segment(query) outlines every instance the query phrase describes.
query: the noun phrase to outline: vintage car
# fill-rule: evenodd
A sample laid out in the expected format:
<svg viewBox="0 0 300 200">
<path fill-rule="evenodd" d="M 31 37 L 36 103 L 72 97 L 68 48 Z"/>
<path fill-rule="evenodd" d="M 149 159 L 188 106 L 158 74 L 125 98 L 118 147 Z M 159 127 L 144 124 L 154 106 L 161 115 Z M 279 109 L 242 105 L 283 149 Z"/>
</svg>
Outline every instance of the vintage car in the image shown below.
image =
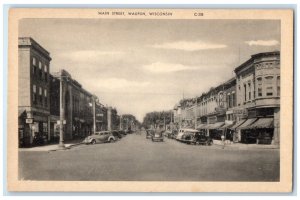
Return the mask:
<svg viewBox="0 0 300 200">
<path fill-rule="evenodd" d="M 117 139 L 121 139 L 122 138 L 122 134 L 119 132 L 121 131 L 115 130 L 113 131 L 112 132 L 113 136 Z"/>
<path fill-rule="evenodd" d="M 83 143 L 88 144 L 104 143 L 107 142 L 115 142 L 116 140 L 116 139 L 113 135 L 111 131 L 100 131 L 102 132 L 97 132 L 94 134 L 89 136 L 84 139 Z"/>
<path fill-rule="evenodd" d="M 198 144 L 207 145 L 211 145 L 212 143 L 212 139 L 210 137 L 206 136 L 207 135 L 203 132 L 199 131 L 197 132 L 186 132 L 182 137 L 182 142 L 184 142 L 188 144 L 195 144 L 200 145 Z"/>
<path fill-rule="evenodd" d="M 151 139 L 154 134 L 154 130 L 150 129 L 147 129 L 146 132 L 146 139 Z"/>
<path fill-rule="evenodd" d="M 176 136 L 176 140 L 181 141 L 183 141 L 184 137 L 183 139 L 183 136 L 190 133 L 199 132 L 198 130 L 193 129 L 189 129 L 185 128 L 187 129 L 179 129 L 178 134 Z"/>
<path fill-rule="evenodd" d="M 158 141 L 163 142 L 164 138 L 163 135 L 163 131 L 157 131 L 153 134 L 152 139 L 153 143 L 154 142 Z"/>
</svg>

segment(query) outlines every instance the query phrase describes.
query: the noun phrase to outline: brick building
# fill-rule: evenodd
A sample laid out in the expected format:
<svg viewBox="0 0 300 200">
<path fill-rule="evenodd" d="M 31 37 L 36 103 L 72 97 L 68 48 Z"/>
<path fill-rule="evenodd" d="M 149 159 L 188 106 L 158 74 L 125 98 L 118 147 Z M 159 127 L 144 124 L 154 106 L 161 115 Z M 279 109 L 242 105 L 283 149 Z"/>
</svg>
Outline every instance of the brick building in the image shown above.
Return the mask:
<svg viewBox="0 0 300 200">
<path fill-rule="evenodd" d="M 20 37 L 18 41 L 18 68 L 19 72 L 18 83 L 18 109 L 19 139 L 20 145 L 25 146 L 32 145 L 37 137 L 47 140 L 49 132 L 49 125 L 50 107 L 49 92 L 50 88 L 49 71 L 51 58 L 50 53 L 30 37 Z"/>
</svg>

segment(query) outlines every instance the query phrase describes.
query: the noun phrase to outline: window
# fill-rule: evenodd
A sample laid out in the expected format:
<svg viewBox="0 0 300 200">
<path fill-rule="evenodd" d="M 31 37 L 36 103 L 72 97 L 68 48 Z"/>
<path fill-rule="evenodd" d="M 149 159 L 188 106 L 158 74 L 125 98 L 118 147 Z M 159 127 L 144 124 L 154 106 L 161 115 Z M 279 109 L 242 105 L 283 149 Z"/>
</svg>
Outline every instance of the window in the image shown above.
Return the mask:
<svg viewBox="0 0 300 200">
<path fill-rule="evenodd" d="M 278 76 L 277 79 L 277 96 L 280 96 L 280 76 Z"/>
<path fill-rule="evenodd" d="M 48 101 L 47 94 L 47 89 L 45 89 L 44 92 L 45 103 L 45 107 L 49 106 L 48 105 L 47 102 L 48 104 L 47 99 Z"/>
<path fill-rule="evenodd" d="M 234 92 L 232 95 L 232 106 L 235 107 L 236 105 L 236 100 L 235 99 L 236 97 Z"/>
<path fill-rule="evenodd" d="M 44 65 L 44 76 L 46 83 L 48 80 L 48 76 L 47 71 L 48 73 L 47 65 Z"/>
<path fill-rule="evenodd" d="M 248 92 L 249 90 L 248 94 L 248 96 L 249 94 L 248 99 L 251 100 L 251 83 L 248 83 L 248 88 L 249 88 Z"/>
<path fill-rule="evenodd" d="M 244 86 L 244 100 L 246 103 L 247 99 L 247 88 L 245 84 Z"/>
<path fill-rule="evenodd" d="M 32 98 L 34 105 L 36 102 L 36 85 L 33 84 L 33 92 L 32 97 L 33 99 Z"/>
<path fill-rule="evenodd" d="M 33 57 L 32 62 L 33 66 L 36 66 L 36 59 L 37 58 Z"/>
<path fill-rule="evenodd" d="M 262 78 L 257 78 L 257 96 L 260 97 L 262 96 Z"/>
<path fill-rule="evenodd" d="M 39 96 L 40 104 L 42 105 L 43 102 L 42 89 L 43 88 L 39 87 Z"/>
<path fill-rule="evenodd" d="M 269 86 L 271 87 L 267 87 L 266 90 L 266 96 L 273 96 L 273 87 Z"/>
<path fill-rule="evenodd" d="M 266 83 L 266 96 L 273 96 L 273 85 L 272 87 L 273 83 L 273 76 L 267 76 L 269 77 L 265 77 Z"/>
</svg>

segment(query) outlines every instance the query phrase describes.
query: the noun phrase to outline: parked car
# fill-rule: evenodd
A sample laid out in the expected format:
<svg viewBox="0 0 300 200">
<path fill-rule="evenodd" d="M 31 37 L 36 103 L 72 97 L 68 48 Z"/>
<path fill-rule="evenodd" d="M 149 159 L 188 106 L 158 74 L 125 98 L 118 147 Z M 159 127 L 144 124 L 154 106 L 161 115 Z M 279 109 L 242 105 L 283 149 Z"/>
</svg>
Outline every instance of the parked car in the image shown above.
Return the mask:
<svg viewBox="0 0 300 200">
<path fill-rule="evenodd" d="M 169 136 L 169 138 L 173 139 L 177 139 L 176 138 L 178 134 L 178 130 L 172 130 L 172 132 Z"/>
<path fill-rule="evenodd" d="M 152 141 L 154 142 L 157 141 L 163 142 L 164 138 L 163 135 L 163 131 L 156 131 L 152 137 Z"/>
<path fill-rule="evenodd" d="M 154 134 L 154 130 L 150 129 L 147 129 L 146 132 L 146 139 L 151 139 Z"/>
<path fill-rule="evenodd" d="M 179 129 L 178 133 L 176 137 L 176 140 L 181 141 L 183 140 L 183 135 L 190 133 L 199 132 L 198 130 L 192 129 Z"/>
<path fill-rule="evenodd" d="M 197 132 L 188 132 L 183 135 L 182 140 L 184 142 L 188 144 L 195 144 L 200 145 L 198 144 L 207 145 L 211 145 L 212 143 L 212 139 L 210 137 L 206 136 L 207 135 L 203 132 L 199 131 Z"/>
<path fill-rule="evenodd" d="M 116 140 L 116 139 L 113 135 L 111 131 L 100 131 L 102 132 L 97 132 L 94 134 L 89 136 L 84 139 L 83 143 L 88 144 L 104 143 L 107 142 L 115 142 Z"/>
<path fill-rule="evenodd" d="M 127 135 L 125 131 L 124 130 L 120 130 L 119 133 L 120 133 L 124 136 Z"/>
<path fill-rule="evenodd" d="M 117 130 L 113 130 L 115 131 L 112 131 L 113 136 L 117 139 L 121 139 L 122 138 L 122 134 Z"/>
</svg>

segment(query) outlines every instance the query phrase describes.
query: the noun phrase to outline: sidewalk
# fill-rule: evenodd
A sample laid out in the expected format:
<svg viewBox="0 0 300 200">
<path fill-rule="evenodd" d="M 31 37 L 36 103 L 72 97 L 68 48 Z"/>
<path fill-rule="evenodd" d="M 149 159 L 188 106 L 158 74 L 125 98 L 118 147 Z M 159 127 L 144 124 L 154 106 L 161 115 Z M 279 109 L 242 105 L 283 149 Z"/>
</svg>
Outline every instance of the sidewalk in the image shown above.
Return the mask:
<svg viewBox="0 0 300 200">
<path fill-rule="evenodd" d="M 257 144 L 249 144 L 237 143 L 225 144 L 225 147 L 223 144 L 219 143 L 221 144 L 214 144 L 216 143 L 212 144 L 218 146 L 222 147 L 224 146 L 224 148 L 229 149 L 238 149 L 242 150 L 259 149 L 278 149 L 280 148 L 279 145 L 275 145 L 269 144 L 271 145 Z"/>
<path fill-rule="evenodd" d="M 27 148 L 19 148 L 19 151 L 49 151 L 66 150 L 71 148 L 71 147 L 83 144 L 83 142 L 82 144 L 83 139 L 75 139 L 77 140 L 66 141 L 65 144 L 65 148 L 63 149 L 59 148 L 58 144 L 47 144 L 42 146 L 38 146 Z"/>
</svg>

